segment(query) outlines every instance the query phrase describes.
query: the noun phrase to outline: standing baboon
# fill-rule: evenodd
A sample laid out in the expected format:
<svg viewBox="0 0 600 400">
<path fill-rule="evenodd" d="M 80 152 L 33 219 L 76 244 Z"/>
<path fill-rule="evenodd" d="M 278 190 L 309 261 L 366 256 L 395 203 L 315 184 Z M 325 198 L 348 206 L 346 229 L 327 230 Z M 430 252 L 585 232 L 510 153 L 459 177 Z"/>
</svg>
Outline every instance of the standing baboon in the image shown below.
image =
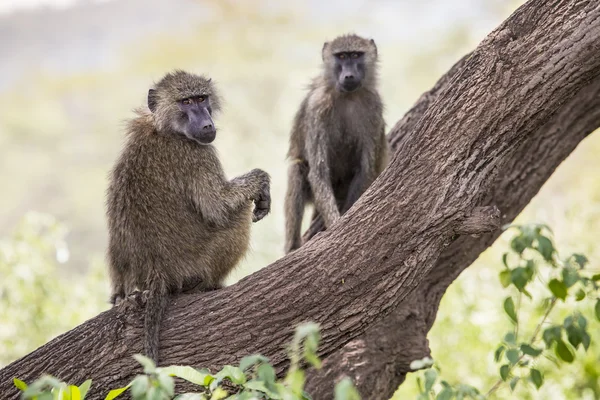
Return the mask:
<svg viewBox="0 0 600 400">
<path fill-rule="evenodd" d="M 113 305 L 136 291 L 148 291 L 145 320 L 145 354 L 157 362 L 160 324 L 169 296 L 185 290 L 209 290 L 219 288 L 223 280 L 245 254 L 249 245 L 250 225 L 266 216 L 270 210 L 269 175 L 258 168 L 228 182 L 215 149 L 210 143 L 215 139 L 216 131 L 211 116 L 220 110 L 220 100 L 211 80 L 179 70 L 166 75 L 148 94 L 148 110 L 137 110 L 138 116 L 128 124 L 126 144 L 112 172 L 107 199 L 107 210 L 109 233 L 108 255 Z"/>
<path fill-rule="evenodd" d="M 285 202 L 286 224 L 285 253 L 289 252 L 301 246 L 301 225 L 306 203 L 312 201 L 315 207 L 313 221 L 322 218 L 326 228 L 330 227 L 350 208 L 384 168 L 388 157 L 388 148 L 384 130 L 383 105 L 377 90 L 377 49 L 374 41 L 362 38 L 356 35 L 345 35 L 325 44 L 322 49 L 323 73 L 312 81 L 309 92 L 303 101 L 293 123 L 288 156 L 291 161 L 288 173 L 288 186 Z"/>
</svg>

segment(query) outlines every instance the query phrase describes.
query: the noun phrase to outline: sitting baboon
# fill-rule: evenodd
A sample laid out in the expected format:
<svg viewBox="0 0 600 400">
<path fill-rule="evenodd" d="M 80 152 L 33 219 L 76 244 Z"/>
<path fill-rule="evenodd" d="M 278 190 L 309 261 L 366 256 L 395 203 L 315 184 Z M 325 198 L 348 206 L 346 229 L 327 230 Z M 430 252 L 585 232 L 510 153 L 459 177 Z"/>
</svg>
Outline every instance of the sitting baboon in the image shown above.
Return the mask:
<svg viewBox="0 0 600 400">
<path fill-rule="evenodd" d="M 109 231 L 108 255 L 113 305 L 136 291 L 148 291 L 145 320 L 145 354 L 157 362 L 160 324 L 169 296 L 188 289 L 207 290 L 219 288 L 223 280 L 245 254 L 249 245 L 250 225 L 266 216 L 270 210 L 269 175 L 258 168 L 228 182 L 214 147 L 210 144 L 217 135 L 212 116 L 220 110 L 220 99 L 210 79 L 181 71 L 166 74 L 148 94 L 148 108 L 137 111 L 138 116 L 128 123 L 126 144 L 112 172 L 107 199 L 107 211 Z"/>
</svg>

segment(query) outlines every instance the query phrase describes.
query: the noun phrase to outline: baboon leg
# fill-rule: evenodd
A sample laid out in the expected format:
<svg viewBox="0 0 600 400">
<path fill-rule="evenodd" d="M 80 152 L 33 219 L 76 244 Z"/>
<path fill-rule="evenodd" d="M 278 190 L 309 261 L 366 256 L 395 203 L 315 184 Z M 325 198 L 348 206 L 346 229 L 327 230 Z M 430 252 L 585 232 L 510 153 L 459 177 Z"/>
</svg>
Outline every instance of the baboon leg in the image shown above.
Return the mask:
<svg viewBox="0 0 600 400">
<path fill-rule="evenodd" d="M 301 227 L 305 206 L 307 201 L 309 188 L 306 176 L 306 169 L 304 165 L 296 162 L 291 165 L 288 170 L 288 186 L 284 204 L 285 210 L 285 246 L 284 250 L 286 254 L 300 247 L 302 243 L 301 238 Z"/>
</svg>

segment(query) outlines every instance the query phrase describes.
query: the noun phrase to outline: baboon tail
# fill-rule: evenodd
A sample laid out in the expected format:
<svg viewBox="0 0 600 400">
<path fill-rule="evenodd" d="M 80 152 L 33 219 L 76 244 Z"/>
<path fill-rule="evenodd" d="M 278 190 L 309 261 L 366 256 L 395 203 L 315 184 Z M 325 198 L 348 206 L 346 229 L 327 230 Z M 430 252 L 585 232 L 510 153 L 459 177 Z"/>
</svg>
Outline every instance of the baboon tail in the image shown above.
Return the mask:
<svg viewBox="0 0 600 400">
<path fill-rule="evenodd" d="M 158 364 L 159 343 L 160 329 L 163 317 L 169 298 L 167 289 L 164 283 L 154 282 L 150 286 L 146 305 L 144 326 L 145 330 L 144 349 L 146 355 Z"/>
</svg>

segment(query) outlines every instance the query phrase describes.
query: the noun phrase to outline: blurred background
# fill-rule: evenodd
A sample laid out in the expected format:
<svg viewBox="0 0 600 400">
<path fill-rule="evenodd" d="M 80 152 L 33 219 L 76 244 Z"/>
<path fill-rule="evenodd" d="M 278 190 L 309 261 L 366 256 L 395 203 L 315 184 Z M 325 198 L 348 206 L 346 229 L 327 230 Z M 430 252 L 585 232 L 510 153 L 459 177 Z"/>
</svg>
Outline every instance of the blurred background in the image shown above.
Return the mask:
<svg viewBox="0 0 600 400">
<path fill-rule="evenodd" d="M 287 141 L 291 122 L 311 77 L 318 73 L 323 42 L 345 32 L 354 32 L 376 39 L 381 61 L 381 92 L 386 106 L 385 117 L 389 128 L 460 57 L 469 51 L 523 2 L 504 0 L 425 0 L 418 2 L 386 0 L 303 1 L 247 0 L 0 0 L 0 282 L 0 367 L 108 308 L 109 291 L 104 256 L 107 239 L 104 210 L 108 173 L 123 143 L 123 126 L 135 107 L 145 104 L 147 89 L 165 73 L 175 67 L 210 75 L 218 84 L 225 99 L 225 110 L 217 121 L 219 132 L 215 142 L 229 177 L 256 167 L 266 169 L 272 176 L 273 213 L 253 228 L 252 252 L 228 280 L 230 284 L 283 256 L 283 195 L 285 190 Z M 466 382 L 486 390 L 499 376 L 492 355 L 509 323 L 500 306 L 504 294 L 497 278 L 507 240 L 504 236 L 453 284 L 445 296 L 436 323 L 428 338 L 445 380 Z M 585 253 L 597 269 L 600 249 L 593 238 L 600 238 L 600 138 L 595 134 L 580 145 L 518 219 L 522 222 L 547 222 L 554 230 L 559 251 Z M 547 377 L 541 392 L 500 390 L 496 398 L 585 399 L 600 398 L 600 346 L 594 344 L 583 360 Z M 415 381 L 410 377 L 395 398 L 415 398 Z M 597 322 L 589 331 L 599 330 Z"/>
</svg>

